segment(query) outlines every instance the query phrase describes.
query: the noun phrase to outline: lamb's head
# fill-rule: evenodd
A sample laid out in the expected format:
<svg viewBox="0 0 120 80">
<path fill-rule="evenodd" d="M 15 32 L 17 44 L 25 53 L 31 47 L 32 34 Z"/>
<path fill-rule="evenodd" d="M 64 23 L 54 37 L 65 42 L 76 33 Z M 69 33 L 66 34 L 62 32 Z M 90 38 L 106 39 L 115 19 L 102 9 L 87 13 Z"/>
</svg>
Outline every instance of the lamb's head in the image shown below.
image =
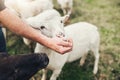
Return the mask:
<svg viewBox="0 0 120 80">
<path fill-rule="evenodd" d="M 47 10 L 37 15 L 38 16 L 31 17 L 26 20 L 28 24 L 32 26 L 34 28 L 41 31 L 41 33 L 49 37 L 54 37 L 59 36 L 57 37 L 65 36 L 64 29 L 64 23 L 67 19 L 67 18 L 70 16 L 66 15 L 62 17 L 60 15 L 56 10 L 52 9 L 53 10 Z"/>
</svg>

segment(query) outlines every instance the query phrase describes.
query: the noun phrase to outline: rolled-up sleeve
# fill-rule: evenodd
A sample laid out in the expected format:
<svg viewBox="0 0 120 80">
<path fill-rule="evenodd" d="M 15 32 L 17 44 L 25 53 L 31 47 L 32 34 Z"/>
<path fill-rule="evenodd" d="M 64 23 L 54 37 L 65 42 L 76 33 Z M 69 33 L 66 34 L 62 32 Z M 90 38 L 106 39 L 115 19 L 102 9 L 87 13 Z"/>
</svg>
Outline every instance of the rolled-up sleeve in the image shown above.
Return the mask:
<svg viewBox="0 0 120 80">
<path fill-rule="evenodd" d="M 4 1 L 5 0 L 0 0 L 0 11 L 4 9 L 5 8 Z"/>
</svg>

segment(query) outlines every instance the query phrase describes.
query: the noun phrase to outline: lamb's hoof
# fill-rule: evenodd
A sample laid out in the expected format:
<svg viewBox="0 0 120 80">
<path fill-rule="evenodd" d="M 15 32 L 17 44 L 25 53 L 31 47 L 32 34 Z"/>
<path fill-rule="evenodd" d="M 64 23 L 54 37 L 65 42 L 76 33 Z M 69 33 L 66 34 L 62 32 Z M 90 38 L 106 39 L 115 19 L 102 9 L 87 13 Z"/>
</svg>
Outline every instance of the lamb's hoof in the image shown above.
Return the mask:
<svg viewBox="0 0 120 80">
<path fill-rule="evenodd" d="M 97 74 L 97 70 L 96 68 L 93 72 L 94 76 L 95 75 Z"/>
</svg>

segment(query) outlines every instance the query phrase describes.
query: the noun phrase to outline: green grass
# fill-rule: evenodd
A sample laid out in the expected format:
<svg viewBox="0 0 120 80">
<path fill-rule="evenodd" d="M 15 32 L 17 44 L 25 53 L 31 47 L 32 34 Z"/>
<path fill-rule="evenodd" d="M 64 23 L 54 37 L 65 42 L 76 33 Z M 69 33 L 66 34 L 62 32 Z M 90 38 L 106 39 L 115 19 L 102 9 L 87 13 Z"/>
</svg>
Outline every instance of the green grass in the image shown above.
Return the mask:
<svg viewBox="0 0 120 80">
<path fill-rule="evenodd" d="M 82 67 L 79 66 L 79 60 L 71 63 L 67 63 L 64 67 L 59 77 L 58 76 L 58 80 L 120 80 L 120 30 L 120 0 L 74 0 L 74 3 L 73 12 L 70 19 L 71 19 L 70 22 L 73 23 L 81 21 L 84 21 L 89 22 L 96 25 L 97 26 L 100 33 L 101 40 L 100 47 L 100 54 L 99 69 L 98 73 L 95 75 L 93 75 L 92 71 L 93 69 L 94 59 L 93 55 L 89 55 L 84 66 Z M 8 34 L 7 45 L 8 51 L 12 54 L 21 54 L 30 52 L 29 48 L 23 44 L 23 42 L 20 36 L 16 36 L 9 32 Z M 59 6 L 56 4 L 55 6 L 58 10 L 59 8 Z M 50 78 L 51 72 L 48 73 L 49 76 Z M 62 11 L 60 11 L 61 13 L 62 15 Z M 54 0 L 55 2 L 56 3 L 56 1 Z"/>
</svg>

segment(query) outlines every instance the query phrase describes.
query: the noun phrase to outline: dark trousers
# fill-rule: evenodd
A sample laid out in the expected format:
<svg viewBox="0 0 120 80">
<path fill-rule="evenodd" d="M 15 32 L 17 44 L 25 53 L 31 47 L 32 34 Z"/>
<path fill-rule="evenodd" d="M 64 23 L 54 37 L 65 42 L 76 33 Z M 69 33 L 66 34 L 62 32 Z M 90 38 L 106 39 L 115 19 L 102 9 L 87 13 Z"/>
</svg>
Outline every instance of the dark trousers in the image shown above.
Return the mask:
<svg viewBox="0 0 120 80">
<path fill-rule="evenodd" d="M 0 28 L 0 52 L 6 52 L 6 44 L 5 40 L 1 27 Z"/>
<path fill-rule="evenodd" d="M 10 56 L 6 54 L 0 54 L 0 80 L 28 80 L 36 73 L 41 69 L 45 68 L 48 64 L 49 60 L 46 54 L 40 53 L 42 54 L 34 54 L 20 55 Z"/>
</svg>

